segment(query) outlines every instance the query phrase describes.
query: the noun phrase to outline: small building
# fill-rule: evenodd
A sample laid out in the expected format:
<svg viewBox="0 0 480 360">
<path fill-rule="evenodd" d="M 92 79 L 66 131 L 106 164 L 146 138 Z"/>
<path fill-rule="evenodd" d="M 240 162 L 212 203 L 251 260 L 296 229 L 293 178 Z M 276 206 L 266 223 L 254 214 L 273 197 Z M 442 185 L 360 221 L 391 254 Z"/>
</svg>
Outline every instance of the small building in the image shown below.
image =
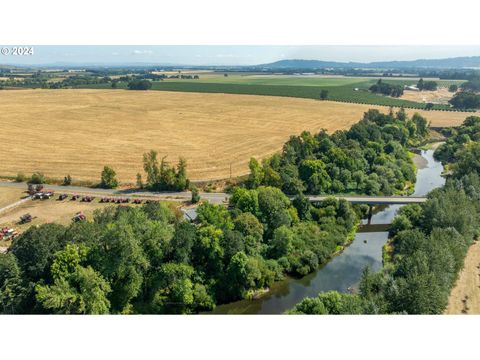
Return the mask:
<svg viewBox="0 0 480 360">
<path fill-rule="evenodd" d="M 195 222 L 198 216 L 196 209 L 197 208 L 185 208 L 187 209 L 182 209 L 180 210 L 184 213 L 183 214 L 184 219 L 190 222 Z"/>
<path fill-rule="evenodd" d="M 415 91 L 420 91 L 416 86 L 412 85 L 405 85 L 404 88 L 404 90 Z"/>
</svg>

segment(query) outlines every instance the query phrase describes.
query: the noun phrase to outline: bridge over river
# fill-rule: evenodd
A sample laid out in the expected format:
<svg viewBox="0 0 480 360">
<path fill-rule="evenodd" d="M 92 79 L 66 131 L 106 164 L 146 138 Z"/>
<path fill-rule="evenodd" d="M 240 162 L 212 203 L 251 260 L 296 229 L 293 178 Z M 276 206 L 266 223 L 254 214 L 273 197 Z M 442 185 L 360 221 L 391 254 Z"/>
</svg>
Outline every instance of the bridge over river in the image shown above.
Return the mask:
<svg viewBox="0 0 480 360">
<path fill-rule="evenodd" d="M 312 202 L 321 202 L 329 198 L 333 197 L 339 199 L 343 199 L 353 204 L 364 204 L 373 206 L 377 205 L 401 205 L 418 203 L 422 203 L 427 200 L 427 196 L 362 196 L 349 195 L 345 196 L 306 196 Z"/>
</svg>

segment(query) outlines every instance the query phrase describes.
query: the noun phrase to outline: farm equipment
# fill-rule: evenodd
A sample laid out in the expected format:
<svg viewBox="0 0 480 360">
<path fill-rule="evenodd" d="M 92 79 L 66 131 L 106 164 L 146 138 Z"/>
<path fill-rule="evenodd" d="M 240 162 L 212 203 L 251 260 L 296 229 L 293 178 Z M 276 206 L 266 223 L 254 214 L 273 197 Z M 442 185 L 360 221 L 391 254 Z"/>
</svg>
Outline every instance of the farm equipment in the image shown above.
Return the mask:
<svg viewBox="0 0 480 360">
<path fill-rule="evenodd" d="M 104 197 L 100 199 L 100 203 L 117 203 L 115 204 L 129 203 L 131 199 L 127 198 L 113 197 L 112 198 Z M 135 200 L 134 199 L 134 203 L 141 203 L 141 199 L 140 202 L 135 202 Z"/>
<path fill-rule="evenodd" d="M 77 212 L 73 218 L 72 219 L 73 222 L 78 222 L 85 221 L 86 219 L 86 217 L 83 212 Z"/>
<path fill-rule="evenodd" d="M 43 199 L 49 199 L 54 196 L 54 191 L 52 190 L 47 190 L 43 192 L 42 200 Z"/>
<path fill-rule="evenodd" d="M 5 227 L 0 230 L 0 239 L 7 239 L 11 238 L 12 239 L 19 235 L 19 232 L 16 230 L 12 228 Z"/>
<path fill-rule="evenodd" d="M 42 184 L 35 185 L 33 184 L 28 184 L 28 192 L 31 196 L 36 194 L 37 193 L 42 192 L 42 191 L 44 187 Z"/>
<path fill-rule="evenodd" d="M 25 224 L 31 222 L 33 218 L 31 214 L 27 213 L 27 214 L 22 215 L 20 218 L 19 224 Z"/>
<path fill-rule="evenodd" d="M 29 194 L 35 199 L 46 200 L 44 199 L 49 199 L 54 195 L 54 191 L 52 190 L 43 190 L 43 185 L 40 189 L 37 185 L 37 187 L 39 190 L 40 191 L 36 191 L 32 194 L 30 190 L 29 189 Z"/>
<path fill-rule="evenodd" d="M 33 195 L 34 199 L 42 199 L 43 195 L 43 194 L 42 192 L 38 192 Z"/>
</svg>

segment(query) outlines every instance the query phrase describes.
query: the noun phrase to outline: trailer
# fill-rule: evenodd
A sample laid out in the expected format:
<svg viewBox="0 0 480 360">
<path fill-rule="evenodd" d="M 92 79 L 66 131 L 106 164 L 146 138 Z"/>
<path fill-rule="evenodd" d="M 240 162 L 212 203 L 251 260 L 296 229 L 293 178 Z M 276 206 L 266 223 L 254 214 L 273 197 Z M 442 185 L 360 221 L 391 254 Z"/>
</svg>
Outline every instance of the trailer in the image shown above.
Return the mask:
<svg viewBox="0 0 480 360">
<path fill-rule="evenodd" d="M 0 230 L 0 239 L 13 239 L 19 235 L 19 233 L 16 229 L 12 228 L 8 228 L 6 227 Z"/>
</svg>

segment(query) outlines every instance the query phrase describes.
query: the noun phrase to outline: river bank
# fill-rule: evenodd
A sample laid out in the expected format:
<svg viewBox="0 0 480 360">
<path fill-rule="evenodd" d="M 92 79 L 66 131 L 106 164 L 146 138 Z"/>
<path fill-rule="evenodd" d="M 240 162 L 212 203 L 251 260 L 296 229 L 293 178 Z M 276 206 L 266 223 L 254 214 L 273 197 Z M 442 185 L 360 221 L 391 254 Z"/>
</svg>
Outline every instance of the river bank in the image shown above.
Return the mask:
<svg viewBox="0 0 480 360">
<path fill-rule="evenodd" d="M 383 248 L 388 239 L 388 233 L 386 229 L 402 205 L 392 205 L 381 209 L 373 214 L 370 226 L 365 218 L 362 223 L 349 246 L 345 247 L 341 253 L 334 257 L 330 261 L 314 272 L 302 278 L 287 278 L 272 285 L 269 292 L 259 298 L 251 300 L 242 300 L 218 306 L 212 313 L 217 314 L 282 314 L 306 297 L 315 297 L 321 292 L 333 290 L 345 293 L 356 291 L 364 268 L 368 265 L 372 271 L 379 271 L 383 265 Z M 419 157 L 424 159 L 422 167 L 417 166 L 417 180 L 413 194 L 417 196 L 423 196 L 433 189 L 442 186 L 446 180 L 441 176 L 443 169 L 442 165 L 433 159 L 433 150 L 421 150 Z"/>
</svg>

